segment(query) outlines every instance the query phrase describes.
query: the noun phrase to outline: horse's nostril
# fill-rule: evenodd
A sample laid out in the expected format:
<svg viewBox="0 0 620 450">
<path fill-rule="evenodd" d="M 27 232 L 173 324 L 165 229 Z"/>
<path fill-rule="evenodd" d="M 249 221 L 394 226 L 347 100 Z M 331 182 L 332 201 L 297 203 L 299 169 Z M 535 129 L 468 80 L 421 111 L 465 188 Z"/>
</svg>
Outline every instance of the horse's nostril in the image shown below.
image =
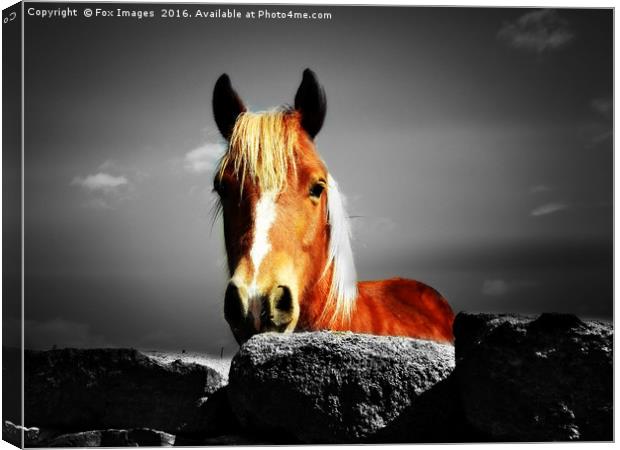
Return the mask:
<svg viewBox="0 0 620 450">
<path fill-rule="evenodd" d="M 241 298 L 237 286 L 232 283 L 229 283 L 225 293 L 224 310 L 224 315 L 226 320 L 231 324 L 235 323 L 239 323 L 243 318 L 243 307 Z"/>
<path fill-rule="evenodd" d="M 292 295 L 290 289 L 286 286 L 280 285 L 280 295 L 276 302 L 275 308 L 279 310 L 285 312 L 290 312 L 293 308 L 293 302 Z"/>
<path fill-rule="evenodd" d="M 267 323 L 264 331 L 275 331 L 282 332 L 286 331 L 294 319 L 294 315 L 295 307 L 292 292 L 287 286 L 279 285 L 274 295 L 270 298 L 271 302 L 268 306 L 269 312 Z"/>
</svg>

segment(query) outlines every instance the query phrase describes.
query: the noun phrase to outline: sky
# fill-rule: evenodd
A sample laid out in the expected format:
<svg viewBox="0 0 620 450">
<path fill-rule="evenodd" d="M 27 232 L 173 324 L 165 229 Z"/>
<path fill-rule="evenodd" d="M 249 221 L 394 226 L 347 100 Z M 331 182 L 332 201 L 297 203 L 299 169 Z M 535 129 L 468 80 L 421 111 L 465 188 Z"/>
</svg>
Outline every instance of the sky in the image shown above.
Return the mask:
<svg viewBox="0 0 620 450">
<path fill-rule="evenodd" d="M 125 346 L 140 348 L 232 353 L 238 348 L 223 317 L 223 296 L 227 279 L 221 220 L 212 221 L 212 172 L 224 145 L 212 118 L 211 103 L 213 84 L 225 72 L 250 110 L 264 110 L 293 101 L 304 67 L 315 70 L 327 94 L 328 114 L 315 144 L 346 197 L 353 228 L 353 247 L 360 280 L 405 276 L 431 284 L 447 298 L 455 311 L 536 313 L 552 311 L 577 313 L 580 317 L 611 319 L 613 308 L 613 67 L 612 10 L 380 7 L 270 6 L 271 11 L 331 12 L 332 20 L 115 18 L 25 18 L 25 343 L 31 348 Z M 143 4 L 132 9 L 160 11 L 161 7 Z M 243 13 L 259 6 L 235 7 Z"/>
</svg>

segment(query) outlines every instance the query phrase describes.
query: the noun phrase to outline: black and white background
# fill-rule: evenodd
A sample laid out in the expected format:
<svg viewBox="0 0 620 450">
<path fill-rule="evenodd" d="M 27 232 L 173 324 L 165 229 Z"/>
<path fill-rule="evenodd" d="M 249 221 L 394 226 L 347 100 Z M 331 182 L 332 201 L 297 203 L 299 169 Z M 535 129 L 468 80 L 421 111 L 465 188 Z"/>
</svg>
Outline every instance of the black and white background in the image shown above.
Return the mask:
<svg viewBox="0 0 620 450">
<path fill-rule="evenodd" d="M 25 16 L 24 177 L 25 345 L 30 348 L 119 346 L 232 353 L 237 349 L 223 317 L 222 299 L 227 277 L 220 220 L 211 227 L 212 171 L 224 146 L 211 116 L 211 93 L 216 78 L 225 71 L 250 109 L 261 110 L 291 102 L 305 67 L 316 71 L 327 92 L 328 116 L 315 143 L 347 197 L 354 233 L 354 250 L 360 279 L 388 278 L 396 275 L 419 279 L 437 288 L 456 310 L 533 313 L 547 311 L 571 312 L 587 318 L 611 318 L 613 309 L 613 21 L 611 9 L 558 9 L 288 6 L 274 5 L 269 9 L 331 12 L 331 21 L 84 18 L 53 19 Z M 134 4 L 127 8 L 160 10 L 162 5 Z M 19 326 L 20 317 L 4 317 L 5 327 Z M 221 9 L 256 10 L 261 7 L 222 5 Z M 37 8 L 57 8 L 65 4 L 31 3 Z"/>
</svg>

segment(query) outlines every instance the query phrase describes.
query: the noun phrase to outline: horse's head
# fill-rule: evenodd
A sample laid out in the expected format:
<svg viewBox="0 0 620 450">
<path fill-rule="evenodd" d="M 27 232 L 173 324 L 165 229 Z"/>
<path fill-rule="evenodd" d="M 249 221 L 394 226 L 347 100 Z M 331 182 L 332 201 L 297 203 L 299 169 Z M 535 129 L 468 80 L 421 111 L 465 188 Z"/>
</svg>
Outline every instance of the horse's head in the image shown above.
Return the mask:
<svg viewBox="0 0 620 450">
<path fill-rule="evenodd" d="M 345 216 L 337 186 L 315 149 L 313 139 L 321 128 L 326 112 L 325 95 L 313 72 L 307 69 L 296 95 L 294 108 L 260 113 L 247 112 L 237 93 L 232 89 L 228 75 L 222 75 L 216 83 L 213 96 L 213 111 L 218 128 L 228 142 L 228 149 L 221 161 L 214 182 L 214 189 L 218 193 L 222 210 L 230 280 L 225 293 L 225 316 L 238 342 L 242 343 L 254 334 L 266 331 L 288 332 L 295 329 L 306 297 L 324 285 L 323 298 L 333 302 L 332 308 L 346 309 L 346 300 L 355 295 L 355 278 Z"/>
</svg>

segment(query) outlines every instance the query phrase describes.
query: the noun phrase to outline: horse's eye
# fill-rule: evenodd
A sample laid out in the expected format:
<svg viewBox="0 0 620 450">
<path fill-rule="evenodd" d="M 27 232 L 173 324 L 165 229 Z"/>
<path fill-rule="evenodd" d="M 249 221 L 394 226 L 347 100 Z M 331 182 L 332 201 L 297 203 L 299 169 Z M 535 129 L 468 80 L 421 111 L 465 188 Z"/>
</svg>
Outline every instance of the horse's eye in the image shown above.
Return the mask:
<svg viewBox="0 0 620 450">
<path fill-rule="evenodd" d="M 325 184 L 322 182 L 317 182 L 311 187 L 310 192 L 310 196 L 314 198 L 320 198 L 321 195 L 325 189 Z"/>
<path fill-rule="evenodd" d="M 226 187 L 226 183 L 222 180 L 217 178 L 214 182 L 214 184 L 213 191 L 217 192 L 218 195 L 222 198 L 226 196 L 227 191 Z"/>
</svg>

